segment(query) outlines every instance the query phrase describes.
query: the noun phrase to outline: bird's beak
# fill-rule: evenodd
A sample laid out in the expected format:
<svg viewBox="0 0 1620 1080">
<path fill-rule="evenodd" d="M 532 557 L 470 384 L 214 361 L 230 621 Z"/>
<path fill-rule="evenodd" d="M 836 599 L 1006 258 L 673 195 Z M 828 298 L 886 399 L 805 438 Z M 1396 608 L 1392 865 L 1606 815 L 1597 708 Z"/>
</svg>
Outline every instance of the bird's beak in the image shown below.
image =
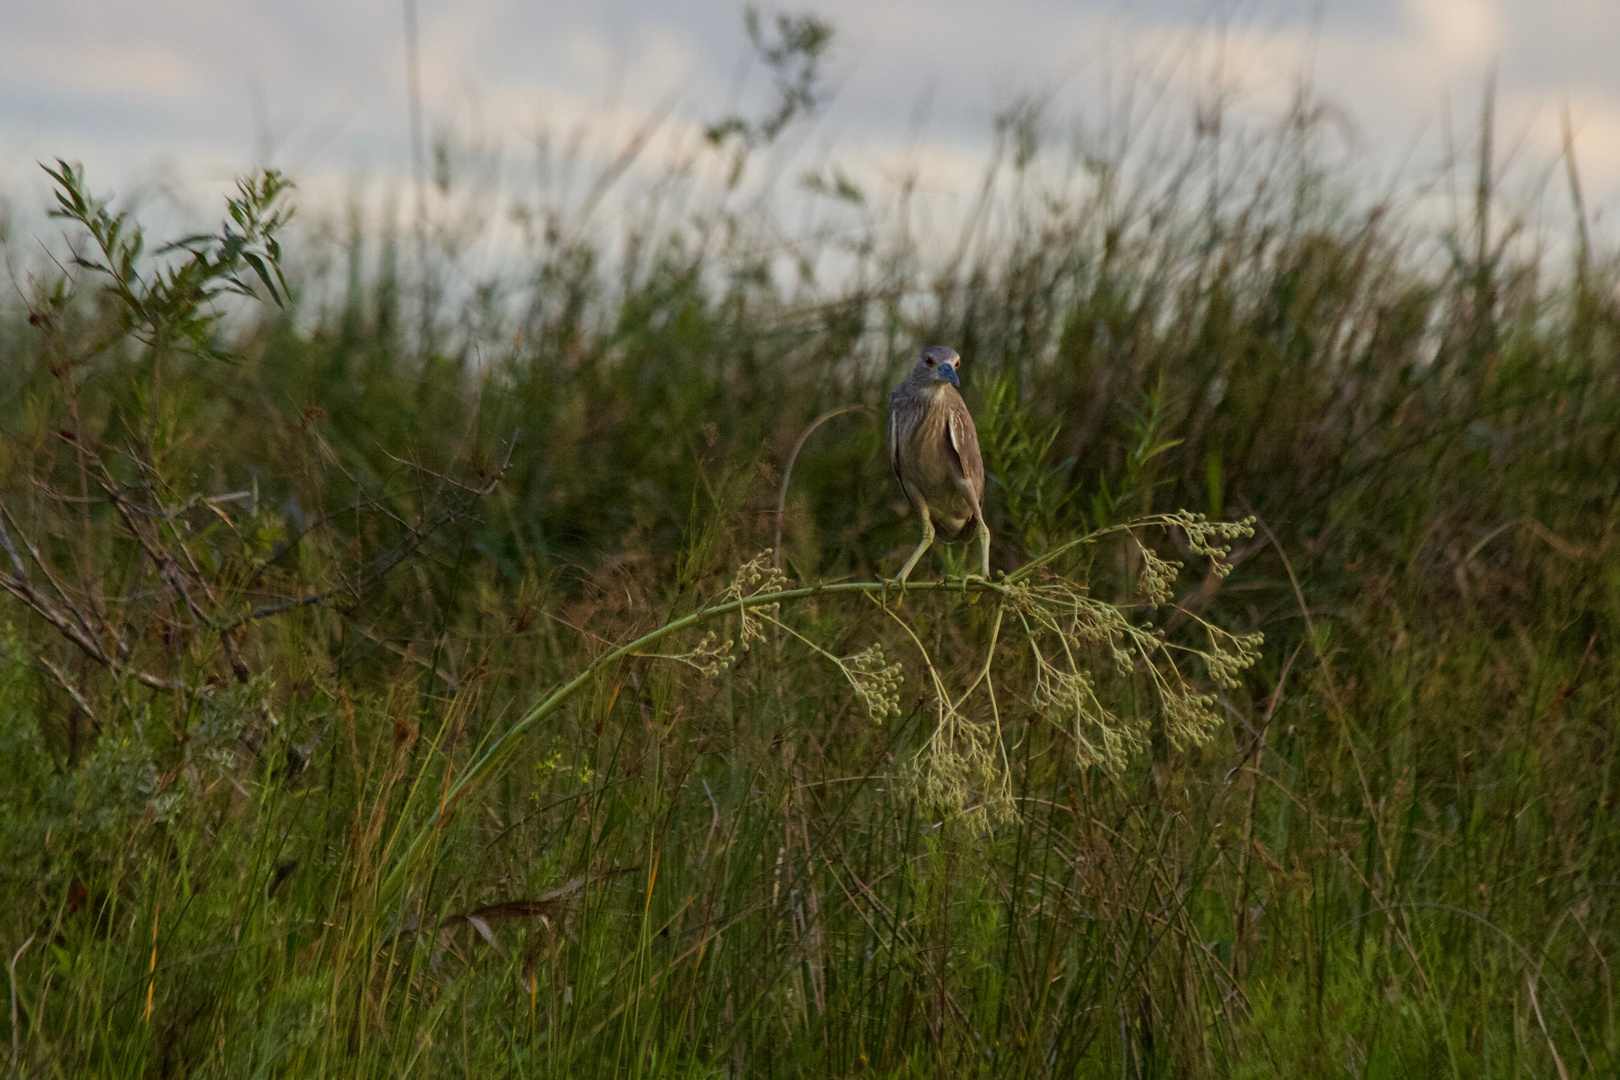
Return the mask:
<svg viewBox="0 0 1620 1080">
<path fill-rule="evenodd" d="M 940 378 L 948 382 L 954 387 L 959 387 L 959 377 L 956 369 L 952 364 L 946 363 L 941 365 L 936 369 Z"/>
</svg>

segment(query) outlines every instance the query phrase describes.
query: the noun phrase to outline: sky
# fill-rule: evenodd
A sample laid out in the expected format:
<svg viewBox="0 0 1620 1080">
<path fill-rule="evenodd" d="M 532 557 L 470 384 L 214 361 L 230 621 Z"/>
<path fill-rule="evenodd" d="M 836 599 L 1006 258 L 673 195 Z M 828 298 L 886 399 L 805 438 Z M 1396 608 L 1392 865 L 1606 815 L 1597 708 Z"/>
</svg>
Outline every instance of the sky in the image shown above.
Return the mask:
<svg viewBox="0 0 1620 1080">
<path fill-rule="evenodd" d="M 970 191 L 989 154 L 994 118 L 1021 94 L 1038 94 L 1054 117 L 1102 116 L 1127 85 L 1163 85 L 1159 113 L 1189 118 L 1214 84 L 1236 113 L 1262 120 L 1281 116 L 1302 77 L 1342 112 L 1345 153 L 1390 175 L 1422 170 L 1441 156 L 1449 124 L 1454 140 L 1472 139 L 1487 78 L 1497 79 L 1498 146 L 1531 169 L 1557 161 L 1567 109 L 1590 206 L 1602 209 L 1620 192 L 1620 3 L 1608 0 L 1325 0 L 1316 3 L 1072 0 L 792 0 L 775 9 L 824 17 L 837 31 L 826 72 L 831 98 L 819 118 L 794 136 L 807 151 L 858 174 L 881 176 L 910 161 L 941 189 Z M 277 165 L 297 178 L 309 202 L 337 201 L 358 182 L 401 183 L 411 175 L 403 5 L 410 0 L 9 0 L 0 42 L 0 194 L 23 206 L 43 206 L 47 188 L 35 163 L 59 157 L 86 163 L 93 186 L 126 194 L 161 191 L 181 205 L 202 198 L 254 164 Z M 421 91 L 428 125 L 517 166 L 532 156 L 538 132 L 583 131 L 586 151 L 606 161 L 649 116 L 667 114 L 636 168 L 655 171 L 693 149 L 707 121 L 768 106 L 770 80 L 752 56 L 737 0 L 419 0 Z"/>
</svg>

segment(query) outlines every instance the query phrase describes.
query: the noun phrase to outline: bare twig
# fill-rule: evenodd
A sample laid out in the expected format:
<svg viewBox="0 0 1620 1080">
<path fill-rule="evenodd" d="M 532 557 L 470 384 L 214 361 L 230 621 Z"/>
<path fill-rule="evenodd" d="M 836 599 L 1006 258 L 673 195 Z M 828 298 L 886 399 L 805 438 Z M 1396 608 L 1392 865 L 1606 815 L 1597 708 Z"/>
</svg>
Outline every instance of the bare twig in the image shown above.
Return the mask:
<svg viewBox="0 0 1620 1080">
<path fill-rule="evenodd" d="M 220 633 L 227 634 L 249 623 L 297 609 L 321 604 L 342 593 L 358 594 L 374 585 L 413 553 L 436 531 L 467 512 L 479 498 L 487 495 L 497 487 L 508 469 L 516 444 L 514 440 L 509 444 L 501 465 L 484 485 L 475 488 L 457 484 L 467 492 L 467 497 L 445 511 L 428 523 L 412 526 L 407 535 L 399 544 L 364 567 L 353 583 L 270 604 L 253 610 L 223 627 Z"/>
<path fill-rule="evenodd" d="M 87 700 L 68 678 L 66 673 L 56 664 L 47 657 L 41 655 L 38 659 L 38 667 L 51 675 L 59 685 L 90 718 L 94 723 L 95 711 Z"/>
<path fill-rule="evenodd" d="M 157 568 L 160 577 L 178 593 L 195 619 L 205 627 L 214 628 L 214 622 L 193 597 L 176 560 L 165 552 L 158 550 L 135 519 L 134 505 L 121 494 L 109 473 L 103 468 L 102 486 L 104 491 L 145 553 Z M 218 631 L 218 637 L 225 651 L 233 673 L 239 682 L 246 684 L 252 676 L 228 631 Z M 217 609 L 218 603 L 188 547 L 183 542 L 177 545 L 191 567 L 191 577 L 206 593 L 211 604 Z M 150 516 L 160 517 L 173 529 L 174 515 L 181 510 L 164 508 Z"/>
<path fill-rule="evenodd" d="M 170 691 L 184 689 L 186 684 L 180 680 L 163 678 L 130 666 L 119 657 L 109 655 L 95 639 L 94 632 L 75 608 L 70 615 L 30 582 L 23 564 L 5 526 L 9 512 L 0 504 L 0 549 L 5 551 L 17 573 L 0 572 L 0 586 L 49 623 L 91 659 L 121 677 L 130 677 L 150 688 Z M 25 541 L 36 563 L 41 562 L 38 553 Z M 61 595 L 65 596 L 53 580 L 53 585 Z"/>
<path fill-rule="evenodd" d="M 5 528 L 5 520 L 9 518 L 22 544 L 46 581 L 61 601 L 69 606 L 69 610 L 80 630 L 89 638 L 97 637 L 97 632 L 77 607 L 72 604 L 68 591 L 56 577 L 36 547 L 23 532 L 20 524 L 4 504 L 0 502 L 0 545 L 6 552 L 20 579 L 27 581 L 28 573 Z"/>
</svg>

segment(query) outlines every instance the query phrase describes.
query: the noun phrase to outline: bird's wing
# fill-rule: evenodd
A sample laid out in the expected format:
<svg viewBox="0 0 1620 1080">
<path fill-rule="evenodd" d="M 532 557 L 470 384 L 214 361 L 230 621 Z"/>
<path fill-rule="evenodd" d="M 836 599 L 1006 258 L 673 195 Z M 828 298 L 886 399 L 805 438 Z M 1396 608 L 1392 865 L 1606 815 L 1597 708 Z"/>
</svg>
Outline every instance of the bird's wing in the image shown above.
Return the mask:
<svg viewBox="0 0 1620 1080">
<path fill-rule="evenodd" d="M 888 431 L 889 457 L 892 469 L 898 481 L 904 486 L 904 481 L 901 475 L 900 460 L 900 447 L 901 443 L 897 410 L 896 394 L 891 394 L 889 406 L 888 423 Z"/>
<path fill-rule="evenodd" d="M 906 499 L 921 514 L 927 515 L 927 506 L 919 494 L 908 481 L 903 466 L 906 445 L 914 433 L 916 424 L 915 411 L 907 408 L 907 401 L 901 389 L 897 389 L 890 396 L 889 425 L 889 451 L 891 467 Z"/>
<path fill-rule="evenodd" d="M 914 502 L 905 473 L 906 446 L 915 434 L 918 410 L 914 407 L 915 402 L 908 398 L 902 386 L 890 393 L 888 421 L 888 444 L 890 464 L 896 478 L 909 498 Z"/>
<path fill-rule="evenodd" d="M 948 441 L 953 454 L 957 476 L 970 492 L 976 509 L 982 509 L 984 490 L 984 469 L 974 422 L 965 404 L 957 393 L 951 392 L 947 425 Z"/>
</svg>

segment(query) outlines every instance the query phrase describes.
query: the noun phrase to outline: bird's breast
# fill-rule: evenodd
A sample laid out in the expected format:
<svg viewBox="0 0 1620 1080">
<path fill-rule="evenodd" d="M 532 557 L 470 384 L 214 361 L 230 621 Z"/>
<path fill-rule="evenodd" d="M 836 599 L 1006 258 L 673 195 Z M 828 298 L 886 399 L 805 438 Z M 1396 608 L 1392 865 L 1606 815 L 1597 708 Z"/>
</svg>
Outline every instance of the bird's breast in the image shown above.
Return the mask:
<svg viewBox="0 0 1620 1080">
<path fill-rule="evenodd" d="M 975 513 L 972 504 L 964 498 L 958 486 L 959 460 L 950 440 L 949 427 L 952 405 L 946 386 L 942 385 L 922 396 L 922 406 L 909 430 L 900 432 L 903 442 L 900 451 L 901 465 L 906 480 L 928 504 L 934 521 L 948 530 L 957 529 Z"/>
</svg>

